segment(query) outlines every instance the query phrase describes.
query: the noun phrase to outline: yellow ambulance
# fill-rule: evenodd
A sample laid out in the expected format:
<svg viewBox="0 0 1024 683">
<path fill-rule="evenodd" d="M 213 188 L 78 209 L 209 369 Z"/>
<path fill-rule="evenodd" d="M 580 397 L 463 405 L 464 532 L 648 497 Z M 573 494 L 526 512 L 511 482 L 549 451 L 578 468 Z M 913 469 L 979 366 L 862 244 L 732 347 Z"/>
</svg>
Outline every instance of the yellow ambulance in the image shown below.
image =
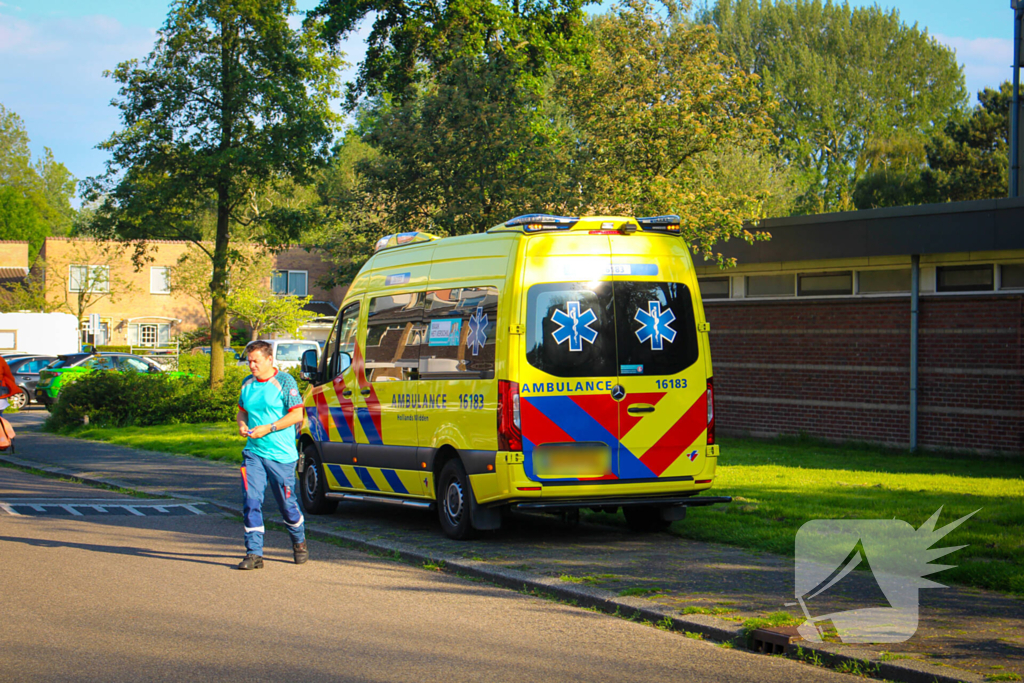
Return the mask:
<svg viewBox="0 0 1024 683">
<path fill-rule="evenodd" d="M 501 525 L 503 507 L 533 510 L 623 509 L 628 524 L 636 530 L 655 530 L 683 517 L 687 506 L 730 501 L 727 497 L 697 496 L 713 484 L 718 453 L 714 438 L 713 384 L 707 329 L 693 265 L 676 216 L 579 218 L 534 214 L 513 218 L 481 234 L 440 239 L 419 231 L 384 237 L 349 289 L 319 362 L 308 352 L 301 371 L 312 384 L 305 397 L 305 418 L 299 434 L 301 498 L 308 513 L 332 514 L 340 500 L 363 500 L 437 509 L 443 532 L 458 540 Z"/>
</svg>

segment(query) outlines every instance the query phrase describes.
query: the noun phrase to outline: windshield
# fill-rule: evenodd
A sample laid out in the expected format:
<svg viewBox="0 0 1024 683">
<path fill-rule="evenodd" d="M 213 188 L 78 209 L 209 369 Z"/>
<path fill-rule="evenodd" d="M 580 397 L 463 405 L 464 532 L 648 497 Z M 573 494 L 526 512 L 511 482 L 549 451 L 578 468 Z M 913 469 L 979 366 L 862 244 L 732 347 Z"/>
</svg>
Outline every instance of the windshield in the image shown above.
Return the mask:
<svg viewBox="0 0 1024 683">
<path fill-rule="evenodd" d="M 53 369 L 73 367 L 77 365 L 92 355 L 87 353 L 81 353 L 79 354 L 74 354 L 59 356 L 59 358 L 46 367 Z"/>
<path fill-rule="evenodd" d="M 319 348 L 317 344 L 313 342 L 307 343 L 284 343 L 278 344 L 275 359 L 278 361 L 300 361 L 303 352 L 307 350 L 316 350 Z"/>
</svg>

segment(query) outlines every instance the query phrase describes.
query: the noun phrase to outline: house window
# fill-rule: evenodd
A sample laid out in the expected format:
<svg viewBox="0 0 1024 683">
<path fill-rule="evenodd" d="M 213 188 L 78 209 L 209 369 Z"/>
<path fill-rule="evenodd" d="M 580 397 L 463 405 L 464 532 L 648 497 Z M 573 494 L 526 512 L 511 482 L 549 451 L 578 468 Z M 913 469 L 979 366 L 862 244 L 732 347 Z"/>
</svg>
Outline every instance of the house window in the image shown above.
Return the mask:
<svg viewBox="0 0 1024 683">
<path fill-rule="evenodd" d="M 128 326 L 128 342 L 130 346 L 145 346 L 150 347 L 163 346 L 170 343 L 170 323 L 130 323 Z"/>
<path fill-rule="evenodd" d="M 714 277 L 712 278 L 699 278 L 698 281 L 700 292 L 703 299 L 714 299 L 729 298 L 730 294 L 730 277 Z"/>
<path fill-rule="evenodd" d="M 97 265 L 70 265 L 69 270 L 69 277 L 68 286 L 70 292 L 109 292 L 109 267 Z"/>
<path fill-rule="evenodd" d="M 291 295 L 303 297 L 307 295 L 307 271 L 288 270 L 278 270 L 273 273 L 271 285 L 272 290 L 277 294 L 286 295 Z"/>
<path fill-rule="evenodd" d="M 1013 265 L 1004 265 L 1000 266 L 1001 274 L 1001 278 L 1000 289 L 1020 289 L 1024 288 L 1024 264 L 1015 264 Z"/>
<path fill-rule="evenodd" d="M 90 329 L 89 321 L 87 318 L 81 322 L 82 342 L 97 345 L 106 345 L 110 343 L 109 322 L 101 322 L 99 329 L 94 335 Z"/>
<path fill-rule="evenodd" d="M 166 294 L 170 293 L 170 267 L 151 267 L 150 272 L 150 290 L 152 294 Z"/>
<path fill-rule="evenodd" d="M 864 294 L 896 292 L 909 292 L 911 288 L 911 269 L 902 269 L 858 271 L 858 293 Z"/>
<path fill-rule="evenodd" d="M 17 330 L 0 330 L 0 350 L 7 351 L 15 350 L 17 347 Z"/>
<path fill-rule="evenodd" d="M 853 275 L 851 271 L 837 272 L 811 274 L 800 274 L 798 278 L 798 296 L 848 295 L 852 294 Z"/>
<path fill-rule="evenodd" d="M 789 274 L 785 275 L 769 275 L 747 276 L 746 281 L 746 293 L 748 297 L 772 297 L 793 296 L 795 292 L 795 275 Z"/>
<path fill-rule="evenodd" d="M 993 266 L 989 264 L 980 266 L 964 266 L 936 267 L 936 291 L 945 292 L 993 291 L 994 286 L 994 277 Z"/>
</svg>

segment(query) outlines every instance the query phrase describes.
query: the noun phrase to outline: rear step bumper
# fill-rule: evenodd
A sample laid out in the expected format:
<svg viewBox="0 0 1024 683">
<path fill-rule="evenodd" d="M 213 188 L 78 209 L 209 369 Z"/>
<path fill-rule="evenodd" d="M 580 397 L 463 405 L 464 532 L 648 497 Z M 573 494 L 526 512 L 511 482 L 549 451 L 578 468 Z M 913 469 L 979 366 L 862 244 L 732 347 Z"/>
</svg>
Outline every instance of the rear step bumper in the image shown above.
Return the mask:
<svg viewBox="0 0 1024 683">
<path fill-rule="evenodd" d="M 570 508 L 599 508 L 607 506 L 651 505 L 669 507 L 694 507 L 733 502 L 730 496 L 676 496 L 678 497 L 644 498 L 640 497 L 618 498 L 556 499 L 513 503 L 518 509 L 547 509 Z"/>
</svg>

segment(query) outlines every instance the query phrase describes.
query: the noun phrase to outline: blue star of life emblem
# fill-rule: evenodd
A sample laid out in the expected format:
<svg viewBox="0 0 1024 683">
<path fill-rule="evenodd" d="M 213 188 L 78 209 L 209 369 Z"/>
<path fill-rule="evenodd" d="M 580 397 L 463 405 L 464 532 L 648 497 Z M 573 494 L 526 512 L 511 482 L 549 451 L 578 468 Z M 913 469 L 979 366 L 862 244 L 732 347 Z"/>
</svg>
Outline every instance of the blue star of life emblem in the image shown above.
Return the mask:
<svg viewBox="0 0 1024 683">
<path fill-rule="evenodd" d="M 471 317 L 468 326 L 467 346 L 472 350 L 472 355 L 477 356 L 479 352 L 484 346 L 486 342 L 486 336 L 485 332 L 489 324 L 487 315 L 483 313 L 482 306 L 478 306 L 475 313 Z"/>
<path fill-rule="evenodd" d="M 559 345 L 568 339 L 570 352 L 581 352 L 583 347 L 582 341 L 586 341 L 592 345 L 597 338 L 598 332 L 589 326 L 598 320 L 596 314 L 589 307 L 585 312 L 580 313 L 580 301 L 570 301 L 566 303 L 567 313 L 557 308 L 550 319 L 561 327 L 552 332 L 552 336 Z"/>
<path fill-rule="evenodd" d="M 651 340 L 651 350 L 663 350 L 663 339 L 672 344 L 676 336 L 676 331 L 669 326 L 675 319 L 675 315 L 671 310 L 661 311 L 661 304 L 657 301 L 648 301 L 648 311 L 638 309 L 634 319 L 641 324 L 641 328 L 636 331 L 636 335 L 641 343 Z"/>
</svg>

